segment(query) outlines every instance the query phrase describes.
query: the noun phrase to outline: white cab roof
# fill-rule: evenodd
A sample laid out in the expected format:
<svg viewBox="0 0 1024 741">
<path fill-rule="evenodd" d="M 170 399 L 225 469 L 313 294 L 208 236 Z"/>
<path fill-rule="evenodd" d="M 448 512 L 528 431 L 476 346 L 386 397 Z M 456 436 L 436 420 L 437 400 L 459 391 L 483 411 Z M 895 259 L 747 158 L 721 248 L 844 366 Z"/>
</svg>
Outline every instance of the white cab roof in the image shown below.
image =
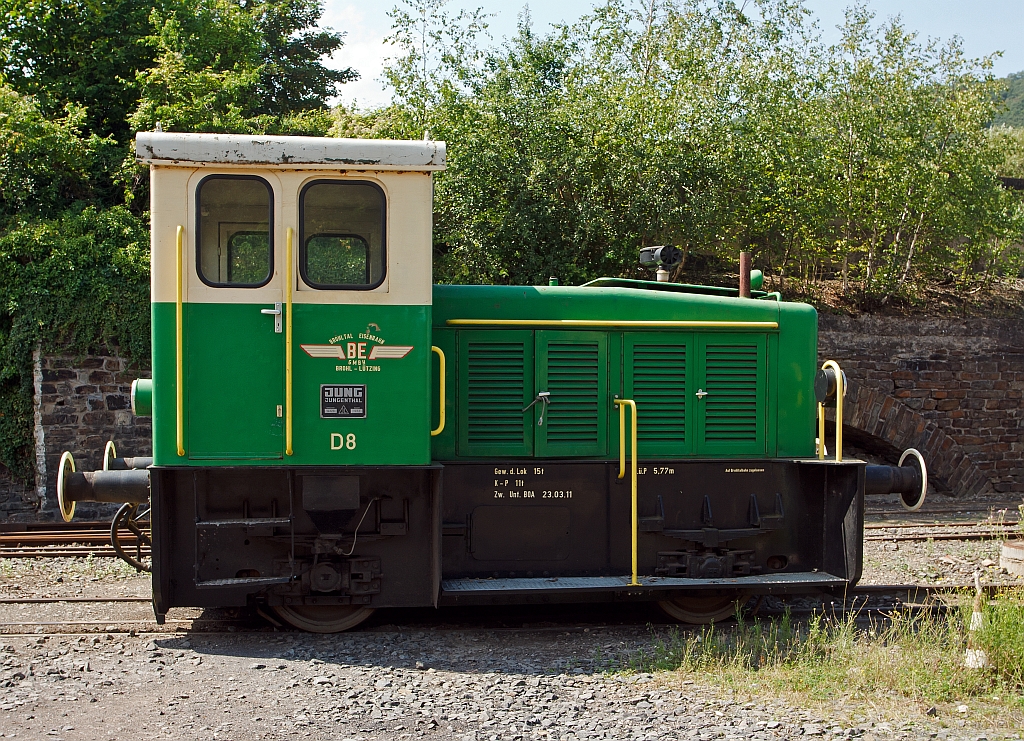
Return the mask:
<svg viewBox="0 0 1024 741">
<path fill-rule="evenodd" d="M 162 132 L 138 132 L 135 140 L 137 161 L 148 164 L 211 164 L 254 165 L 282 167 L 300 166 L 336 169 L 426 171 L 443 170 L 446 163 L 446 143 L 439 141 L 422 141 L 285 136 L 251 136 L 220 134 L 197 134 Z"/>
</svg>

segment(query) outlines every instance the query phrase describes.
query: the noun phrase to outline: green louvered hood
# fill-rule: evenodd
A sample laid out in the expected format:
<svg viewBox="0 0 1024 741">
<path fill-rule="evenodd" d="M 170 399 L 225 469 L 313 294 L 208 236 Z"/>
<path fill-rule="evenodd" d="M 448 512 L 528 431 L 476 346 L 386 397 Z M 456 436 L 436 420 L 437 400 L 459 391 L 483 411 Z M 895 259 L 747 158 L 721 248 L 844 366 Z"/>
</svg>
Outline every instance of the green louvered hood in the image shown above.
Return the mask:
<svg viewBox="0 0 1024 741">
<path fill-rule="evenodd" d="M 616 397 L 635 399 L 638 409 L 638 447 L 643 458 L 716 457 L 803 457 L 813 455 L 815 411 L 812 383 L 816 365 L 817 316 L 813 308 L 805 304 L 626 287 L 434 286 L 434 341 L 448 356 L 447 430 L 434 439 L 434 457 L 440 460 L 480 458 L 497 455 L 546 458 L 615 458 L 618 454 L 618 414 L 612 402 Z M 689 322 L 695 327 L 637 326 L 629 322 Z M 550 403 L 531 404 L 540 392 L 548 392 Z M 606 323 L 596 326 L 572 324 L 579 321 Z"/>
</svg>

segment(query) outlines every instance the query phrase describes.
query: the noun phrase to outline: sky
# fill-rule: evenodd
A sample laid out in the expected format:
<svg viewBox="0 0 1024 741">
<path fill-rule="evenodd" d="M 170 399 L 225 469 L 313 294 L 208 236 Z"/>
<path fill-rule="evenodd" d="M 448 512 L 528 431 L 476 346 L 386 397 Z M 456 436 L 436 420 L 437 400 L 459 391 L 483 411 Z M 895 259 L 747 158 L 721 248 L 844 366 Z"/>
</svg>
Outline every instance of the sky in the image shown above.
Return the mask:
<svg viewBox="0 0 1024 741">
<path fill-rule="evenodd" d="M 946 40 L 959 34 L 967 56 L 980 57 L 1000 51 L 1004 54 L 995 62 L 994 73 L 1001 76 L 1024 70 L 1024 0 L 870 0 L 867 4 L 880 21 L 900 14 L 907 28 L 923 36 Z M 395 4 L 394 0 L 324 0 L 323 26 L 347 33 L 345 45 L 328 64 L 333 67 L 354 67 L 361 75 L 361 80 L 342 86 L 340 101 L 363 109 L 387 104 L 391 96 L 380 78 L 385 60 L 396 52 L 383 42 L 391 29 L 387 11 Z M 596 0 L 549 0 L 527 3 L 523 0 L 451 0 L 447 8 L 450 12 L 481 7 L 493 16 L 488 21 L 493 43 L 515 33 L 518 16 L 528 3 L 536 32 L 543 33 L 554 24 L 571 23 L 590 10 Z M 840 0 L 805 0 L 805 5 L 817 16 L 824 42 L 838 41 L 837 25 L 842 23 L 847 2 Z"/>
</svg>

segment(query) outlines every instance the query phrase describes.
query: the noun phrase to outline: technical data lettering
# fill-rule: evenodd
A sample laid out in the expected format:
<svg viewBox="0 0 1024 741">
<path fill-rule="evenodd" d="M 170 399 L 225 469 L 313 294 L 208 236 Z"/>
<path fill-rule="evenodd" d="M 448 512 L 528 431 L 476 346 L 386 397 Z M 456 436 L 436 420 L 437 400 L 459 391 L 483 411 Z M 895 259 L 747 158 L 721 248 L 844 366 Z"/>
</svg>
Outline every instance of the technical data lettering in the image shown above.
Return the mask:
<svg viewBox="0 0 1024 741">
<path fill-rule="evenodd" d="M 644 466 L 639 466 L 637 470 L 638 475 L 645 475 L 649 474 L 657 476 L 660 475 L 674 475 L 675 471 L 674 467 L 660 466 L 654 466 L 650 467 Z"/>
<path fill-rule="evenodd" d="M 518 501 L 523 500 L 550 499 L 572 499 L 573 493 L 572 489 L 558 489 L 546 488 L 544 484 L 552 485 L 545 481 L 545 471 L 543 467 L 516 465 L 504 467 L 500 466 L 494 467 L 493 492 L 493 499 Z"/>
<path fill-rule="evenodd" d="M 325 384 L 321 387 L 321 418 L 366 418 L 366 385 L 349 385 Z"/>
</svg>

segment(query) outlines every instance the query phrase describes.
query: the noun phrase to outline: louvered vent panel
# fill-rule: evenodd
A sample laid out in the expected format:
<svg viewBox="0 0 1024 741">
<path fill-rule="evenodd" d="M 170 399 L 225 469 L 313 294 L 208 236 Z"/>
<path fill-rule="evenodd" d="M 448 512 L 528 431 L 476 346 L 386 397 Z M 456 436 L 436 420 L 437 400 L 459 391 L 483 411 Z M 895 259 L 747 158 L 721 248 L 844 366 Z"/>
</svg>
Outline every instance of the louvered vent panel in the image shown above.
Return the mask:
<svg viewBox="0 0 1024 741">
<path fill-rule="evenodd" d="M 595 343 L 565 343 L 553 341 L 548 344 L 547 372 L 547 389 L 551 395 L 551 401 L 544 424 L 547 428 L 546 437 L 548 443 L 598 443 L 599 430 L 599 345 Z"/>
<path fill-rule="evenodd" d="M 686 441 L 685 419 L 687 396 L 686 378 L 687 364 L 686 346 L 682 345 L 636 344 L 633 350 L 633 397 L 637 403 L 639 412 L 638 440 L 651 443 L 669 443 Z"/>
<path fill-rule="evenodd" d="M 706 347 L 706 390 L 708 395 L 705 399 L 705 440 L 712 442 L 753 442 L 757 440 L 758 424 L 757 416 L 758 404 L 757 392 L 758 380 L 758 347 L 754 345 L 714 345 L 709 343 Z"/>
<path fill-rule="evenodd" d="M 522 444 L 524 437 L 524 416 L 522 411 L 524 396 L 524 360 L 525 348 L 523 342 L 472 342 L 468 344 L 467 393 L 468 398 L 467 421 L 468 441 L 472 444 Z"/>
</svg>

